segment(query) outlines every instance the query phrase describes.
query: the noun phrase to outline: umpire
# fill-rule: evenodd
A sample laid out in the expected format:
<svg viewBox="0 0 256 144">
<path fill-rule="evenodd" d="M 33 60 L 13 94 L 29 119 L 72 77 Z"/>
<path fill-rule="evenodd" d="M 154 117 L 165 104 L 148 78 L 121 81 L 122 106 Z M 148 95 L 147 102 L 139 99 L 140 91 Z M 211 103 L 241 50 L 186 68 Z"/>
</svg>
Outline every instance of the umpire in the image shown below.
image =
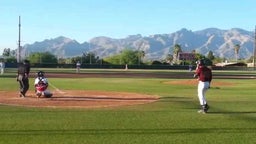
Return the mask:
<svg viewBox="0 0 256 144">
<path fill-rule="evenodd" d="M 17 79 L 18 83 L 19 81 L 20 88 L 20 92 L 19 96 L 21 97 L 25 97 L 26 95 L 27 90 L 28 92 L 29 86 L 29 76 L 30 68 L 30 64 L 28 60 L 24 60 L 23 63 L 19 64 L 18 68 Z"/>
</svg>

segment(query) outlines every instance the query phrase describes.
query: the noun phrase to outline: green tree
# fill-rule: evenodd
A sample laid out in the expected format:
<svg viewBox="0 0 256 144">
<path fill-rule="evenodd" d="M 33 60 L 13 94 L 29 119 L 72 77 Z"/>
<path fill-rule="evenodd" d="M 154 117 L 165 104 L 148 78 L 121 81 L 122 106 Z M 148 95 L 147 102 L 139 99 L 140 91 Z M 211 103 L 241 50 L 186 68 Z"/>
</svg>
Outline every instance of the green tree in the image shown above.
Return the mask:
<svg viewBox="0 0 256 144">
<path fill-rule="evenodd" d="M 3 50 L 3 54 L 2 54 L 4 58 L 4 61 L 8 63 L 16 63 L 17 62 L 17 58 L 15 57 L 16 55 L 16 51 L 14 50 L 9 49 L 11 48 L 6 48 Z"/>
<path fill-rule="evenodd" d="M 14 57 L 16 57 L 16 50 L 11 50 L 11 51 L 10 55 Z"/>
<path fill-rule="evenodd" d="M 9 48 L 4 48 L 3 53 L 2 55 L 6 57 L 12 56 L 11 55 L 11 49 Z"/>
<path fill-rule="evenodd" d="M 85 63 L 86 62 L 83 58 L 83 56 L 75 56 L 77 57 L 72 57 L 71 59 L 71 63 L 74 64 L 75 64 L 79 61 L 81 63 Z M 83 60 L 84 60 L 84 61 L 83 62 Z"/>
<path fill-rule="evenodd" d="M 17 63 L 17 58 L 13 56 L 5 58 L 5 62 L 10 63 Z"/>
<path fill-rule="evenodd" d="M 123 51 L 122 55 L 124 64 L 128 64 L 129 65 L 134 64 L 132 65 L 137 64 L 138 60 L 138 55 L 137 57 L 138 52 L 137 51 L 133 51 L 129 49 L 127 49 Z"/>
<path fill-rule="evenodd" d="M 238 56 L 240 48 L 240 45 L 238 44 L 237 43 L 234 47 L 236 58 L 236 63 L 238 60 Z"/>
<path fill-rule="evenodd" d="M 195 54 L 196 52 L 196 50 L 192 50 L 191 53 Z"/>
<path fill-rule="evenodd" d="M 155 61 L 157 60 L 153 61 L 152 61 L 151 65 L 161 65 L 163 64 L 159 61 Z"/>
<path fill-rule="evenodd" d="M 220 63 L 226 60 L 224 59 L 226 58 L 215 57 L 213 61 L 213 63 L 216 63 L 214 64 L 219 63 Z"/>
<path fill-rule="evenodd" d="M 99 63 L 99 57 L 94 54 L 96 53 L 90 52 L 85 52 L 81 55 L 83 56 L 79 56 L 73 57 L 71 59 L 71 63 L 75 64 L 76 63 L 79 61 L 81 64 L 92 64 Z"/>
<path fill-rule="evenodd" d="M 28 59 L 29 59 L 31 63 L 58 63 L 57 57 L 49 52 L 45 52 L 39 53 L 41 52 L 35 52 L 37 53 L 33 53 L 29 55 Z"/>
<path fill-rule="evenodd" d="M 211 60 L 215 60 L 213 59 L 215 58 L 212 51 L 209 51 L 207 55 L 207 58 Z"/>
<path fill-rule="evenodd" d="M 171 63 L 173 59 L 173 54 L 172 56 L 169 52 L 166 58 L 166 62 L 170 64 L 171 64 Z"/>
<path fill-rule="evenodd" d="M 133 51 L 130 49 L 127 49 L 123 50 L 120 54 L 112 56 L 105 58 L 104 59 L 105 62 L 112 64 L 117 64 L 115 65 L 122 63 L 120 64 L 124 64 L 133 65 L 138 64 L 138 51 Z"/>
<path fill-rule="evenodd" d="M 195 60 L 199 60 L 205 58 L 205 56 L 201 54 L 197 53 L 195 55 Z"/>
<path fill-rule="evenodd" d="M 64 58 L 58 58 L 58 64 L 66 64 L 66 59 Z"/>
<path fill-rule="evenodd" d="M 106 63 L 113 64 L 117 65 L 120 64 L 121 59 L 120 61 L 120 55 L 115 55 L 113 56 L 109 56 L 111 57 L 104 58 L 104 60 Z M 123 60 L 122 61 L 123 63 Z"/>
<path fill-rule="evenodd" d="M 139 66 L 142 62 L 143 64 L 143 59 L 145 56 L 145 52 L 143 51 L 138 51 L 140 50 L 136 51 L 137 52 L 138 60 L 138 64 Z"/>
<path fill-rule="evenodd" d="M 254 56 L 251 56 L 250 58 L 245 61 L 248 63 L 252 63 L 253 62 Z"/>
</svg>

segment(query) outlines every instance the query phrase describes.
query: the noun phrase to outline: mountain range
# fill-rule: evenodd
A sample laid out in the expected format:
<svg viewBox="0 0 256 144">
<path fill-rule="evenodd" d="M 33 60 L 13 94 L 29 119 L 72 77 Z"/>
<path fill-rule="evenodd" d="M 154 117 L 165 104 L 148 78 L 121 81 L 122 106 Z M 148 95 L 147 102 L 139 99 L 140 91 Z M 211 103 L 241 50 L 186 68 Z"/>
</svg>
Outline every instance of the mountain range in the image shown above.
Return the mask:
<svg viewBox="0 0 256 144">
<path fill-rule="evenodd" d="M 254 43 L 254 33 L 252 32 L 237 28 L 233 28 L 228 30 L 223 30 L 216 28 L 209 28 L 202 30 L 196 31 L 192 31 L 184 28 L 180 30 L 173 33 L 165 34 L 156 34 L 148 36 L 143 36 L 139 34 L 135 35 L 130 35 L 125 38 L 118 39 L 102 36 L 97 37 L 93 38 L 88 42 L 80 43 L 75 40 L 62 36 L 55 38 L 33 43 L 34 44 L 26 44 L 22 49 L 23 55 L 27 55 L 34 52 L 44 52 L 48 51 L 60 58 L 65 58 L 69 57 L 80 56 L 84 53 L 88 52 L 93 53 L 101 58 L 102 58 L 120 53 L 123 49 L 128 49 L 144 51 L 145 55 L 144 59 L 151 60 L 161 60 L 165 59 L 167 55 L 173 53 L 173 48 L 175 44 L 179 44 L 183 52 L 191 52 L 194 50 L 198 53 L 205 55 L 210 51 L 213 51 L 214 56 L 229 59 L 235 59 L 235 54 L 234 47 L 237 43 L 241 46 L 239 51 L 238 58 L 244 59 L 248 59 L 253 55 Z"/>
</svg>

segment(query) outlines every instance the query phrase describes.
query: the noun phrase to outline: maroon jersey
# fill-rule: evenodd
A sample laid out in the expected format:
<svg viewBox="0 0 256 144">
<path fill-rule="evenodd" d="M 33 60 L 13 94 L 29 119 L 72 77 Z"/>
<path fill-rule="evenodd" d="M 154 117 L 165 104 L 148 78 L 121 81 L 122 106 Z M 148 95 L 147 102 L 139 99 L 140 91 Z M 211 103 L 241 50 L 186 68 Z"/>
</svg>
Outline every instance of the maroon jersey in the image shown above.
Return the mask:
<svg viewBox="0 0 256 144">
<path fill-rule="evenodd" d="M 200 67 L 196 70 L 195 75 L 198 77 L 199 81 L 206 82 L 206 81 L 211 82 L 212 78 L 212 73 L 211 69 L 207 68 L 209 67 L 203 66 L 198 66 Z"/>
</svg>

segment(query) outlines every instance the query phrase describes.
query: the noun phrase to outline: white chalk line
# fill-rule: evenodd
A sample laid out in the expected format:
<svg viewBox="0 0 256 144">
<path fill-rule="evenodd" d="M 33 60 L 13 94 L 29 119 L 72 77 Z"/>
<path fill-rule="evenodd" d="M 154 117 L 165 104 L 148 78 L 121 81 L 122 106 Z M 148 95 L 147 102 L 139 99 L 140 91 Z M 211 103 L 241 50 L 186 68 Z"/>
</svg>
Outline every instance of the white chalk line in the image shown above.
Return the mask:
<svg viewBox="0 0 256 144">
<path fill-rule="evenodd" d="M 49 82 L 48 83 L 49 85 L 55 89 L 55 90 L 61 94 L 62 94 L 66 93 L 62 91 L 55 86 Z"/>
</svg>

